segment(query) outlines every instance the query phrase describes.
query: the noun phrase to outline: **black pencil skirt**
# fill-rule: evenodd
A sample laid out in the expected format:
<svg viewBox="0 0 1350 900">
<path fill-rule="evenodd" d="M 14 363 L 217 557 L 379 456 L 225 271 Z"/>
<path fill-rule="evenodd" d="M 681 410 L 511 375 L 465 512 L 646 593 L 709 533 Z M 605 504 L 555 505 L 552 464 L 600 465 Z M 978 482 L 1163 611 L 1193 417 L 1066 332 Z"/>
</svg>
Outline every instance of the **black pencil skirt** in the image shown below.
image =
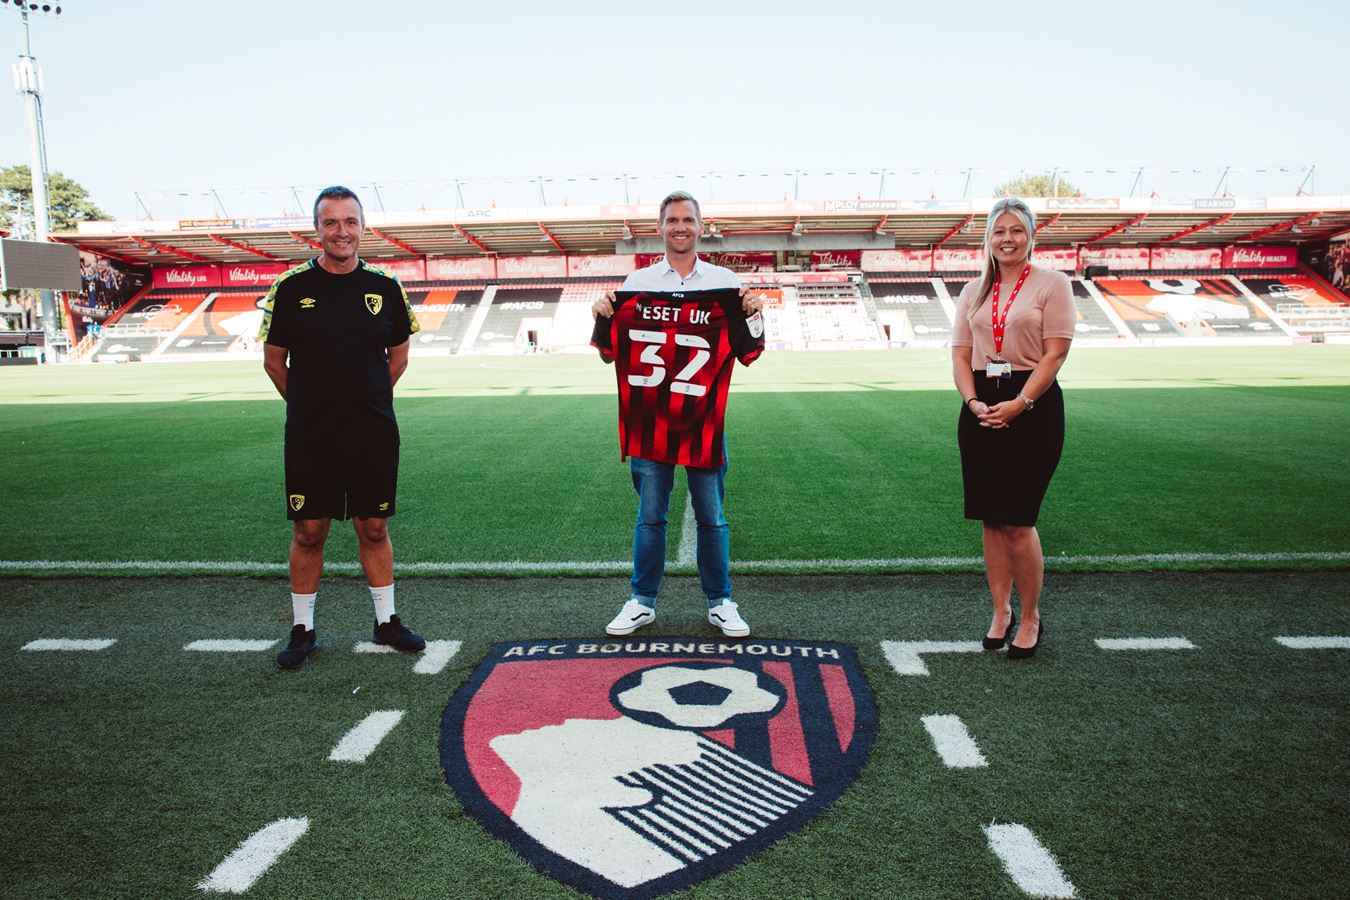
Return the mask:
<svg viewBox="0 0 1350 900">
<path fill-rule="evenodd" d="M 994 525 L 1035 525 L 1044 496 L 1061 457 L 1065 435 L 1065 415 L 1063 395 L 1057 382 L 1053 382 L 1030 410 L 1022 413 L 1005 429 L 984 428 L 967 403 L 960 412 L 957 431 L 963 477 L 965 517 Z M 1015 372 L 1008 378 L 990 379 L 981 371 L 975 371 L 975 385 L 977 398 L 990 405 L 1015 398 L 1030 376 L 1030 371 Z"/>
</svg>

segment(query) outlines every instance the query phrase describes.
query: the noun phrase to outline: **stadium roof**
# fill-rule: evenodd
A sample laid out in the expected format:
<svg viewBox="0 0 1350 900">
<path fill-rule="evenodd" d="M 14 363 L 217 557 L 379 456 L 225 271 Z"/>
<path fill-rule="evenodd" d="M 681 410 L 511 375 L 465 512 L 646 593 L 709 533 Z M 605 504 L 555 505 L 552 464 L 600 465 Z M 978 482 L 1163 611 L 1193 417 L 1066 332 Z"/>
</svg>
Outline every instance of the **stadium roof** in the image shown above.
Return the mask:
<svg viewBox="0 0 1350 900">
<path fill-rule="evenodd" d="M 1227 246 L 1240 243 L 1299 244 L 1323 239 L 1350 229 L 1350 196 L 1302 196 L 1290 198 L 1045 198 L 1029 200 L 1038 216 L 1038 243 L 1042 246 Z M 391 258 L 606 254 L 659 251 L 656 204 L 424 210 L 370 214 L 362 255 L 372 259 Z M 756 249 L 811 249 L 828 236 L 830 249 L 958 247 L 979 246 L 992 198 L 968 200 L 862 200 L 708 203 L 703 206 L 705 224 L 719 236 L 705 240 L 704 249 L 744 250 L 752 240 Z M 297 262 L 312 257 L 318 245 L 307 217 L 276 217 L 79 223 L 79 231 L 52 236 L 86 251 L 148 266 L 184 263 Z"/>
</svg>

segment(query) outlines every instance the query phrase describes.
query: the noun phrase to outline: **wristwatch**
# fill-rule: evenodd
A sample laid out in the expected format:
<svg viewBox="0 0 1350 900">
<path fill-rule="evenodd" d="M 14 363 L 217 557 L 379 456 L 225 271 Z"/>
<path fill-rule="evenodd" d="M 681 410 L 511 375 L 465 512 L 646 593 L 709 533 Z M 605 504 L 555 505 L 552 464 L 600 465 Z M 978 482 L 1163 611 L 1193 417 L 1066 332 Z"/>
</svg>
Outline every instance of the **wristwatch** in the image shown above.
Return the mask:
<svg viewBox="0 0 1350 900">
<path fill-rule="evenodd" d="M 1033 410 L 1036 402 L 1019 391 L 1017 395 L 1024 403 L 1027 411 Z"/>
</svg>

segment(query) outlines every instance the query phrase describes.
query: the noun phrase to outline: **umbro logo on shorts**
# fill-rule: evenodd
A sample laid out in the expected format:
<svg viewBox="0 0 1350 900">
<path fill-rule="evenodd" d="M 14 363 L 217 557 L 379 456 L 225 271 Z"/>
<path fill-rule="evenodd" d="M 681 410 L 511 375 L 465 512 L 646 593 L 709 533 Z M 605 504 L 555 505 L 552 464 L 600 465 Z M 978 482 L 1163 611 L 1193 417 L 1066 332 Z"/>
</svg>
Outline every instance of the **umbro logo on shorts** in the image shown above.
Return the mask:
<svg viewBox="0 0 1350 900">
<path fill-rule="evenodd" d="M 382 310 L 382 295 L 373 293 L 366 293 L 364 297 L 366 307 L 372 315 L 376 315 Z"/>
<path fill-rule="evenodd" d="M 293 494 L 288 497 L 289 504 L 294 511 L 299 511 L 303 506 L 305 502 L 305 496 L 300 494 Z"/>
<path fill-rule="evenodd" d="M 448 782 L 468 812 L 545 875 L 596 897 L 651 897 L 683 889 L 737 867 L 827 809 L 855 781 L 873 746 L 878 722 L 875 702 L 851 646 L 834 643 L 776 640 L 726 642 L 677 637 L 654 640 L 545 640 L 496 644 L 449 703 L 442 720 L 441 763 Z"/>
<path fill-rule="evenodd" d="M 387 511 L 390 505 L 388 502 L 383 502 L 377 505 L 380 511 Z"/>
</svg>

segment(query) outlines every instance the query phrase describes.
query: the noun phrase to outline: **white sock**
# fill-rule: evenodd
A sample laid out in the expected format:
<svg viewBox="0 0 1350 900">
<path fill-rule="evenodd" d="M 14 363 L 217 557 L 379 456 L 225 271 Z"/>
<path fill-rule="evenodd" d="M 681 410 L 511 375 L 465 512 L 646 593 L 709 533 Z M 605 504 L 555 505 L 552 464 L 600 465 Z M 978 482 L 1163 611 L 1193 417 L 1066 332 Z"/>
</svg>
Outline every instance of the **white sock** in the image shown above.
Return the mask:
<svg viewBox="0 0 1350 900">
<path fill-rule="evenodd" d="M 377 623 L 382 624 L 387 623 L 395 613 L 395 594 L 394 583 L 383 587 L 369 587 L 370 594 L 374 605 Z"/>
<path fill-rule="evenodd" d="M 308 632 L 314 630 L 314 610 L 317 593 L 301 594 L 291 592 L 293 610 L 294 624 L 303 624 Z"/>
</svg>

